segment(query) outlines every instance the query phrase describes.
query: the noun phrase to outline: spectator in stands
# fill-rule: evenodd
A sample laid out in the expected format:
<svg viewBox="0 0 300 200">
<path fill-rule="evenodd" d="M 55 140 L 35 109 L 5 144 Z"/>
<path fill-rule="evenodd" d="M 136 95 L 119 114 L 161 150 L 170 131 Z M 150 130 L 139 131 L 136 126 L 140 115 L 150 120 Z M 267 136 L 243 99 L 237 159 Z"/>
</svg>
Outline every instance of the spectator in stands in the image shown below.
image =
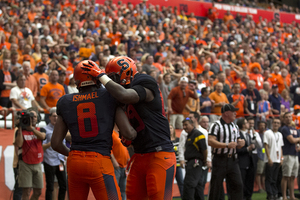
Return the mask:
<svg viewBox="0 0 300 200">
<path fill-rule="evenodd" d="M 179 82 L 179 86 L 175 87 L 171 90 L 169 95 L 168 98 L 168 114 L 170 114 L 170 122 L 175 128 L 182 129 L 182 123 L 180 123 L 180 121 L 182 122 L 184 118 L 183 115 L 183 111 L 188 100 L 190 96 L 191 97 L 195 99 L 198 99 L 197 92 L 194 85 L 191 85 L 190 88 L 191 89 L 187 88 L 188 81 L 189 81 L 187 77 L 182 77 Z"/>
<path fill-rule="evenodd" d="M 43 112 L 43 110 L 35 100 L 35 99 L 32 92 L 29 88 L 25 87 L 25 84 L 26 80 L 25 75 L 21 74 L 17 77 L 17 86 L 11 89 L 10 96 L 10 101 L 12 102 L 12 106 L 16 109 L 20 109 L 25 110 L 31 107 L 33 107 L 37 109 L 38 111 Z"/>
<path fill-rule="evenodd" d="M 281 94 L 282 99 L 281 100 L 281 105 L 284 105 L 285 111 L 286 112 L 290 112 L 291 104 L 291 100 L 289 92 L 287 89 L 284 89 Z"/>
<path fill-rule="evenodd" d="M 201 96 L 199 97 L 200 99 L 200 112 L 202 113 L 206 113 L 203 115 L 207 115 L 209 117 L 208 113 L 212 113 L 211 112 L 212 107 L 214 107 L 214 104 L 215 102 L 209 98 L 210 90 L 210 88 L 209 87 L 205 87 L 201 89 Z"/>
<path fill-rule="evenodd" d="M 211 53 L 210 56 L 211 61 L 210 64 L 210 71 L 212 71 L 216 76 L 218 73 L 218 72 L 222 71 L 222 67 L 218 60 L 217 59 L 215 53 Z"/>
<path fill-rule="evenodd" d="M 248 106 L 247 101 L 245 101 L 245 96 L 242 94 L 240 94 L 240 85 L 239 83 L 235 83 L 233 86 L 233 93 L 228 95 L 228 97 L 227 97 L 230 104 L 232 104 L 234 107 L 240 109 L 235 113 L 237 113 L 236 117 L 237 119 L 243 117 L 244 117 L 244 112 L 245 110 Z"/>
<path fill-rule="evenodd" d="M 211 93 L 208 97 L 214 102 L 211 113 L 213 113 L 214 114 L 210 116 L 211 121 L 213 122 L 219 119 L 219 118 L 221 114 L 221 110 L 222 106 L 228 103 L 230 103 L 229 102 L 225 94 L 222 92 L 223 88 L 223 84 L 219 82 L 220 83 L 217 83 L 215 87 L 216 89 L 215 91 Z"/>
<path fill-rule="evenodd" d="M 49 80 L 49 76 L 45 73 L 44 73 L 46 68 L 46 64 L 42 62 L 40 62 L 39 64 L 38 62 L 37 68 L 36 66 L 37 72 L 33 74 L 33 76 L 35 79 L 38 85 L 38 89 L 36 99 L 39 103 L 40 99 L 40 93 L 43 86 L 47 84 Z"/>
<path fill-rule="evenodd" d="M 256 116 L 259 121 L 263 121 L 269 123 L 269 119 L 270 115 L 272 115 L 271 105 L 269 101 L 268 102 L 269 97 L 268 93 L 266 91 L 262 90 L 260 90 L 259 93 L 262 99 L 262 100 L 257 103 L 257 111 Z"/>
<path fill-rule="evenodd" d="M 269 97 L 269 101 L 271 105 L 272 111 L 273 114 L 276 115 L 280 115 L 280 109 L 281 111 L 280 107 L 282 99 L 281 95 L 279 94 L 278 93 L 278 85 L 274 84 L 273 86 L 272 84 L 272 93 Z"/>
<path fill-rule="evenodd" d="M 68 86 L 65 84 L 66 76 L 66 72 L 64 71 L 60 71 L 59 76 L 58 83 L 62 85 L 64 89 L 65 93 L 65 94 L 69 94 L 68 90 Z"/>
<path fill-rule="evenodd" d="M 12 88 L 16 86 L 16 78 L 14 74 L 9 71 L 10 67 L 10 61 L 9 59 L 5 59 L 3 62 L 3 69 L 0 70 L 0 94 L 1 92 L 0 101 L 0 106 L 7 108 L 13 107 L 12 106 L 12 104 L 10 100 L 9 99 L 11 87 Z"/>
<path fill-rule="evenodd" d="M 51 121 L 49 119 L 50 113 L 49 115 L 50 110 L 52 107 L 56 107 L 56 104 L 60 97 L 64 95 L 65 93 L 63 86 L 58 83 L 58 80 L 59 76 L 57 71 L 55 70 L 53 70 L 50 74 L 49 78 L 49 82 L 45 85 L 43 87 L 41 90 L 40 99 L 41 106 L 45 109 L 45 120 L 47 124 Z"/>
<path fill-rule="evenodd" d="M 252 117 L 256 114 L 257 110 L 257 104 L 261 99 L 261 97 L 258 91 L 255 87 L 255 81 L 250 80 L 247 85 L 247 89 L 244 89 L 242 92 L 242 93 L 246 98 L 248 105 L 248 106 L 245 110 L 245 114 L 247 114 Z"/>
<path fill-rule="evenodd" d="M 147 55 L 149 56 L 146 56 L 145 62 L 142 66 L 142 70 L 146 72 L 148 75 L 151 70 L 156 70 L 155 66 L 153 65 L 154 59 L 153 61 L 153 56 L 151 55 Z"/>
<path fill-rule="evenodd" d="M 290 93 L 294 95 L 293 99 L 294 105 L 300 105 L 300 76 L 298 76 L 297 79 L 297 84 L 292 86 L 291 85 L 290 92 Z"/>
<path fill-rule="evenodd" d="M 58 153 L 52 149 L 51 144 L 51 140 L 54 128 L 54 126 L 56 123 L 58 115 L 57 115 L 56 111 L 56 107 L 52 107 L 50 110 L 50 115 L 49 117 L 50 123 L 44 128 L 46 132 L 46 137 L 44 141 L 43 140 L 44 158 L 44 163 L 43 161 L 44 166 L 46 181 L 46 190 L 45 199 L 48 200 L 52 200 L 52 196 L 54 187 L 54 178 L 57 177 L 58 183 L 59 185 L 58 200 L 63 200 L 65 199 L 66 191 L 66 171 L 64 163 L 65 159 L 63 155 Z"/>
<path fill-rule="evenodd" d="M 33 199 L 38 199 L 41 194 L 41 190 L 43 187 L 43 175 L 42 168 L 41 164 L 43 160 L 43 153 L 42 142 L 45 138 L 46 134 L 44 129 L 40 129 L 40 128 L 36 126 L 40 120 L 38 112 L 31 108 L 27 109 L 32 115 L 30 124 L 23 128 L 20 123 L 17 125 L 15 145 L 20 148 L 22 148 L 22 157 L 19 161 L 19 175 L 18 179 L 19 183 L 19 187 L 23 188 L 22 195 L 22 199 L 26 200 Z M 29 196 L 33 187 L 33 193 L 30 199 Z"/>
<path fill-rule="evenodd" d="M 262 75 L 260 73 L 261 69 L 261 65 L 258 63 L 253 63 L 250 67 L 251 74 L 250 72 L 249 77 L 251 81 L 252 79 L 255 83 L 255 87 L 258 91 L 259 90 L 263 88 L 263 84 L 264 80 Z"/>
<path fill-rule="evenodd" d="M 36 80 L 32 74 L 31 76 L 31 63 L 27 61 L 26 61 L 22 63 L 23 71 L 24 76 L 25 74 L 26 80 L 25 86 L 31 90 L 35 98 L 37 95 L 38 89 L 38 85 Z"/>
<path fill-rule="evenodd" d="M 78 93 L 79 92 L 77 88 L 77 86 L 75 82 L 75 80 L 73 76 L 73 74 L 71 74 L 69 78 L 70 82 L 69 80 L 69 84 L 68 88 L 69 94 Z"/>
<path fill-rule="evenodd" d="M 219 72 L 217 76 L 217 80 L 215 82 L 217 83 L 218 82 L 222 83 L 223 87 L 223 90 L 222 91 L 226 96 L 230 94 L 231 90 L 230 92 L 230 83 L 226 80 L 226 76 L 224 72 Z"/>
<path fill-rule="evenodd" d="M 185 106 L 185 108 L 183 112 L 184 113 L 184 117 L 187 117 L 188 113 L 192 112 L 196 112 L 200 114 L 200 100 L 199 98 L 195 99 L 191 97 L 190 96 Z M 192 90 L 197 87 L 197 82 L 194 80 L 189 80 L 188 87 L 191 91 Z"/>
<path fill-rule="evenodd" d="M 294 192 L 294 180 L 296 176 L 297 178 L 298 172 L 299 163 L 298 160 L 298 152 L 300 149 L 298 143 L 300 143 L 300 139 L 299 134 L 296 129 L 290 126 L 292 121 L 292 117 L 291 113 L 287 112 L 288 113 L 285 113 L 283 117 L 285 125 L 282 127 L 281 131 L 283 138 L 284 144 L 282 148 L 283 158 L 282 171 L 282 175 L 283 175 L 281 183 L 282 195 L 283 199 L 287 199 L 286 192 L 287 188 L 289 189 L 289 193 L 290 199 L 295 199 Z M 277 154 L 277 157 L 281 158 L 281 154 Z"/>
</svg>

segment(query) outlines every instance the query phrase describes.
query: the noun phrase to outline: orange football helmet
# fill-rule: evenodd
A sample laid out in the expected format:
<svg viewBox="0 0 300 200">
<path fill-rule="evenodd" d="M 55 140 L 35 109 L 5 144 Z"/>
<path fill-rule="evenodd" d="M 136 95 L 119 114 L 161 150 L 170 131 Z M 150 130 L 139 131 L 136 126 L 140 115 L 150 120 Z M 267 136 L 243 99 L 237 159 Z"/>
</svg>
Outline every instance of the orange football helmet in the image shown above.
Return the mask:
<svg viewBox="0 0 300 200">
<path fill-rule="evenodd" d="M 90 60 L 84 60 L 77 64 L 77 65 L 74 70 L 74 79 L 76 84 L 78 88 L 81 87 L 92 85 L 93 85 L 97 84 L 97 80 L 92 76 L 88 74 L 84 74 L 83 72 L 84 70 L 80 67 L 83 65 L 90 65 L 92 67 L 97 65 L 96 63 Z"/>
<path fill-rule="evenodd" d="M 123 86 L 129 85 L 133 79 L 135 74 L 137 73 L 137 68 L 134 61 L 130 58 L 125 56 L 118 56 L 120 57 L 116 57 L 110 60 L 106 66 L 105 70 L 107 74 L 111 79 L 117 83 L 118 83 Z"/>
</svg>

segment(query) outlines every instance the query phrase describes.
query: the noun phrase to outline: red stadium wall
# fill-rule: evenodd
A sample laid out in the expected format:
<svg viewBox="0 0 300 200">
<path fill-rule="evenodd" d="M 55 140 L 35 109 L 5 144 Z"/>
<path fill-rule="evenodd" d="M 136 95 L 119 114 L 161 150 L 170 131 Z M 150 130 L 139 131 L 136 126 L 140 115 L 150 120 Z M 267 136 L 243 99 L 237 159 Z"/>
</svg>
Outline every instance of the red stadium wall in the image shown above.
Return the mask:
<svg viewBox="0 0 300 200">
<path fill-rule="evenodd" d="M 250 13 L 253 17 L 253 20 L 257 22 L 260 16 L 264 19 L 270 21 L 274 19 L 275 15 L 279 17 L 280 21 L 283 23 L 290 23 L 294 21 L 300 22 L 300 15 L 282 12 L 277 13 L 261 9 L 237 6 L 233 6 L 225 4 L 217 4 L 216 2 L 215 6 L 218 10 L 219 13 L 218 18 L 222 19 L 227 10 L 230 10 L 233 15 L 240 13 L 243 17 Z M 201 2 L 184 0 L 149 0 L 145 3 L 150 4 L 164 6 L 166 7 L 169 6 L 177 7 L 180 11 L 183 10 L 188 14 L 192 12 L 199 17 L 206 17 L 208 9 L 213 5 L 210 3 Z M 141 0 L 122 0 L 123 3 L 131 2 L 135 5 L 141 3 Z M 103 4 L 104 0 L 96 0 L 96 3 Z M 114 3 L 116 3 L 120 0 L 113 0 Z"/>
</svg>

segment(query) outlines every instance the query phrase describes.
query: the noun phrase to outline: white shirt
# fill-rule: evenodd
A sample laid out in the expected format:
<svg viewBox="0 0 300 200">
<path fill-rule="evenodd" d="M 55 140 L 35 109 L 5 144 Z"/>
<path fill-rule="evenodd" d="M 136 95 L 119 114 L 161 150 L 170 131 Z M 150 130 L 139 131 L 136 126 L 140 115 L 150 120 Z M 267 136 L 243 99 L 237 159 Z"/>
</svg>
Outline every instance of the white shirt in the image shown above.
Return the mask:
<svg viewBox="0 0 300 200">
<path fill-rule="evenodd" d="M 26 108 L 28 108 L 32 107 L 32 101 L 35 100 L 35 99 L 32 92 L 29 88 L 26 87 L 21 89 L 17 86 L 16 86 L 12 88 L 10 94 L 10 99 L 16 99 L 20 104 Z M 15 107 L 17 106 L 13 104 L 13 107 Z"/>
<path fill-rule="evenodd" d="M 73 87 L 69 85 L 68 88 L 69 94 L 78 93 L 79 92 L 77 88 L 78 87 Z"/>
<path fill-rule="evenodd" d="M 267 130 L 264 134 L 264 140 L 263 138 L 264 143 L 268 145 L 269 148 L 270 158 L 274 163 L 280 163 L 281 153 L 282 146 L 284 146 L 282 134 L 279 132 L 274 133 L 272 130 Z M 264 162 L 268 162 L 268 158 L 266 153 L 265 155 L 264 160 Z"/>
<path fill-rule="evenodd" d="M 179 140 L 178 151 L 179 161 L 185 160 L 184 155 L 186 139 L 187 139 L 188 133 L 187 133 L 183 130 L 181 133 Z M 208 131 L 203 128 L 199 125 L 197 129 L 205 136 L 207 148 L 207 161 L 210 162 L 211 162 L 211 146 L 208 145 Z"/>
</svg>

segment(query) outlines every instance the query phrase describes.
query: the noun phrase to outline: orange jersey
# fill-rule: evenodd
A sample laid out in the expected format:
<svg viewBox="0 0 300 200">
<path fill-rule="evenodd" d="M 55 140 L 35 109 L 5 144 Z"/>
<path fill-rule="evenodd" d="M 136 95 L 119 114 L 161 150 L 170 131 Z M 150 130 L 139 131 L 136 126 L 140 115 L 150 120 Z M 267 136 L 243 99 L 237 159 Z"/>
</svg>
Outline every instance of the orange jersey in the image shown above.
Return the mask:
<svg viewBox="0 0 300 200">
<path fill-rule="evenodd" d="M 33 76 L 36 80 L 38 84 L 38 90 L 39 94 L 44 85 L 46 85 L 48 83 L 49 79 L 48 75 L 44 73 L 43 74 L 35 73 L 34 72 Z"/>
<path fill-rule="evenodd" d="M 111 44 L 110 44 L 111 46 L 115 45 L 117 46 L 121 43 L 122 33 L 118 32 L 115 33 L 117 34 L 110 33 L 108 36 L 108 38 L 112 39 L 111 40 Z"/>
<path fill-rule="evenodd" d="M 53 84 L 49 82 L 41 89 L 40 96 L 46 97 L 45 102 L 46 100 L 46 104 L 50 107 L 56 107 L 57 101 L 64 95 L 65 95 L 64 87 L 60 84 L 59 83 Z"/>
<path fill-rule="evenodd" d="M 262 75 L 261 74 L 257 74 L 251 73 L 249 75 L 249 79 L 252 80 L 254 80 L 256 84 L 255 86 L 257 90 L 263 89 L 263 84 L 264 80 Z"/>
</svg>

